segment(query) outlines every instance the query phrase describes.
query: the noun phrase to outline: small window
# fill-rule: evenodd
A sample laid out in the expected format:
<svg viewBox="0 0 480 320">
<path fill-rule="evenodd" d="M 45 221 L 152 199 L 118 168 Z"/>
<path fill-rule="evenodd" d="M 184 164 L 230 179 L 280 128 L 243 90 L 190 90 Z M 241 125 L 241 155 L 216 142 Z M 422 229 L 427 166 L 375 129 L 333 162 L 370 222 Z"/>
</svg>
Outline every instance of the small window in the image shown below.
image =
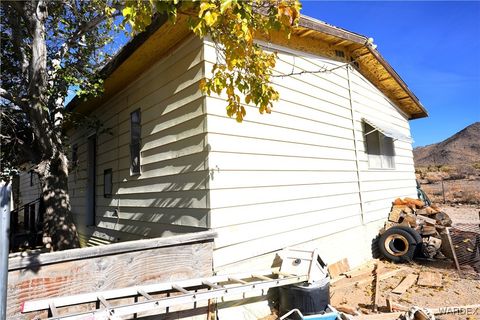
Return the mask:
<svg viewBox="0 0 480 320">
<path fill-rule="evenodd" d="M 33 187 L 34 185 L 34 172 L 32 171 L 30 171 L 30 186 Z"/>
<path fill-rule="evenodd" d="M 111 198 L 112 196 L 112 169 L 107 169 L 105 170 L 104 171 L 104 197 L 107 198 Z"/>
<path fill-rule="evenodd" d="M 130 152 L 131 158 L 130 167 L 131 175 L 140 174 L 140 160 L 141 138 L 141 117 L 140 108 L 131 113 L 131 137 Z"/>
<path fill-rule="evenodd" d="M 364 122 L 364 127 L 366 147 L 366 151 L 368 156 L 369 166 L 370 168 L 383 169 L 391 169 L 395 168 L 394 155 L 395 157 L 393 139 L 386 136 L 368 124 Z"/>
</svg>

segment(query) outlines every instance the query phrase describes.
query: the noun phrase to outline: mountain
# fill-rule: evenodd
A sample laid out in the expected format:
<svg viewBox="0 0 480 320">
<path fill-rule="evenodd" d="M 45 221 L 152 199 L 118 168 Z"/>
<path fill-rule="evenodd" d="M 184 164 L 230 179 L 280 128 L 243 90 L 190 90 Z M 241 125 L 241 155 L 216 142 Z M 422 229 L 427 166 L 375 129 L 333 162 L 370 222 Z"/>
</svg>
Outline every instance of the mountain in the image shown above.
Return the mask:
<svg viewBox="0 0 480 320">
<path fill-rule="evenodd" d="M 422 147 L 418 147 L 413 150 L 415 165 L 417 167 L 432 165 L 470 166 L 475 163 L 480 161 L 480 122 L 475 122 L 452 136 L 441 142 Z"/>
</svg>

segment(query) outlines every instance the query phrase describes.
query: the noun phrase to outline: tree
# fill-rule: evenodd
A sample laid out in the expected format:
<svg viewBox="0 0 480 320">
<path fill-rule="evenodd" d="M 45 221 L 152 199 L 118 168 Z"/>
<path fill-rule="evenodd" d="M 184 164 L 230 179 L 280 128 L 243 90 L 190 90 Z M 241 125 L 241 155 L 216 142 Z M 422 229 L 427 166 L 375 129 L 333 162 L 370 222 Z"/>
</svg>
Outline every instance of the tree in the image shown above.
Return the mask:
<svg viewBox="0 0 480 320">
<path fill-rule="evenodd" d="M 255 35 L 267 35 L 272 30 L 284 30 L 287 37 L 292 26 L 296 24 L 299 17 L 300 3 L 295 0 L 238 1 L 234 0 L 222 0 L 193 2 L 145 0 L 108 1 L 98 0 L 83 1 L 75 0 L 52 1 L 44 0 L 4 1 L 0 2 L 2 72 L 1 76 L 0 103 L 2 110 L 2 172 L 6 165 L 13 167 L 27 160 L 33 163 L 41 184 L 42 196 L 45 206 L 44 243 L 51 251 L 79 247 L 78 237 L 70 209 L 68 194 L 68 141 L 64 131 L 65 115 L 65 100 L 70 88 L 78 88 L 77 94 L 90 95 L 101 93 L 102 85 L 99 70 L 110 58 L 107 46 L 118 32 L 130 25 L 133 33 L 141 31 L 149 25 L 156 15 L 167 15 L 174 24 L 177 14 L 189 14 L 191 31 L 201 37 L 210 36 L 223 60 L 214 65 L 211 78 L 203 81 L 201 87 L 207 94 L 227 92 L 227 114 L 241 122 L 246 115 L 240 96 L 244 95 L 244 102 L 257 105 L 261 113 L 270 112 L 273 101 L 278 100 L 278 94 L 268 82 L 275 63 L 275 55 L 266 53 L 254 41 Z M 123 21 L 118 25 L 116 17 L 123 14 Z"/>
</svg>

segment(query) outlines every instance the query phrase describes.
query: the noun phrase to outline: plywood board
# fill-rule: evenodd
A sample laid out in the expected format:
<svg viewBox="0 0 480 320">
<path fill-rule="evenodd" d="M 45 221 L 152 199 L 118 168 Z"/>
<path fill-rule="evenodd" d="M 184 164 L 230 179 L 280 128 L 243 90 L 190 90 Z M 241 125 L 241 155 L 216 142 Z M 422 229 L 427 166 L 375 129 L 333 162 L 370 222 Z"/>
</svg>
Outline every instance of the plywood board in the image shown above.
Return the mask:
<svg viewBox="0 0 480 320">
<path fill-rule="evenodd" d="M 441 273 L 436 272 L 432 272 L 422 271 L 424 272 L 420 272 L 419 277 L 417 283 L 417 285 L 421 286 L 436 287 L 442 287 L 442 279 L 443 277 Z"/>
<path fill-rule="evenodd" d="M 350 268 L 347 257 L 342 259 L 328 266 L 328 271 L 330 275 L 331 278 L 335 278 L 344 273 L 350 271 Z"/>
<path fill-rule="evenodd" d="M 416 274 L 408 274 L 401 282 L 397 287 L 392 290 L 392 293 L 398 294 L 402 294 L 404 293 L 417 281 L 418 277 Z"/>
</svg>

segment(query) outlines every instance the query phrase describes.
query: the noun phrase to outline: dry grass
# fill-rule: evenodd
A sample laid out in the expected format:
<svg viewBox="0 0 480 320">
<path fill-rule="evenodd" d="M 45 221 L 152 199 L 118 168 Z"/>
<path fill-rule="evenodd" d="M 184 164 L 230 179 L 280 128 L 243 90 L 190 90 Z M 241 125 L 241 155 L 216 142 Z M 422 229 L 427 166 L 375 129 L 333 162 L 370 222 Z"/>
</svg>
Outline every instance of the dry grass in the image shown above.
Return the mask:
<svg viewBox="0 0 480 320">
<path fill-rule="evenodd" d="M 476 204 L 480 204 L 480 180 L 471 180 L 463 179 L 461 180 L 441 180 L 431 183 L 421 184 L 422 188 L 434 203 L 443 203 L 445 198 L 446 203 Z"/>
</svg>

